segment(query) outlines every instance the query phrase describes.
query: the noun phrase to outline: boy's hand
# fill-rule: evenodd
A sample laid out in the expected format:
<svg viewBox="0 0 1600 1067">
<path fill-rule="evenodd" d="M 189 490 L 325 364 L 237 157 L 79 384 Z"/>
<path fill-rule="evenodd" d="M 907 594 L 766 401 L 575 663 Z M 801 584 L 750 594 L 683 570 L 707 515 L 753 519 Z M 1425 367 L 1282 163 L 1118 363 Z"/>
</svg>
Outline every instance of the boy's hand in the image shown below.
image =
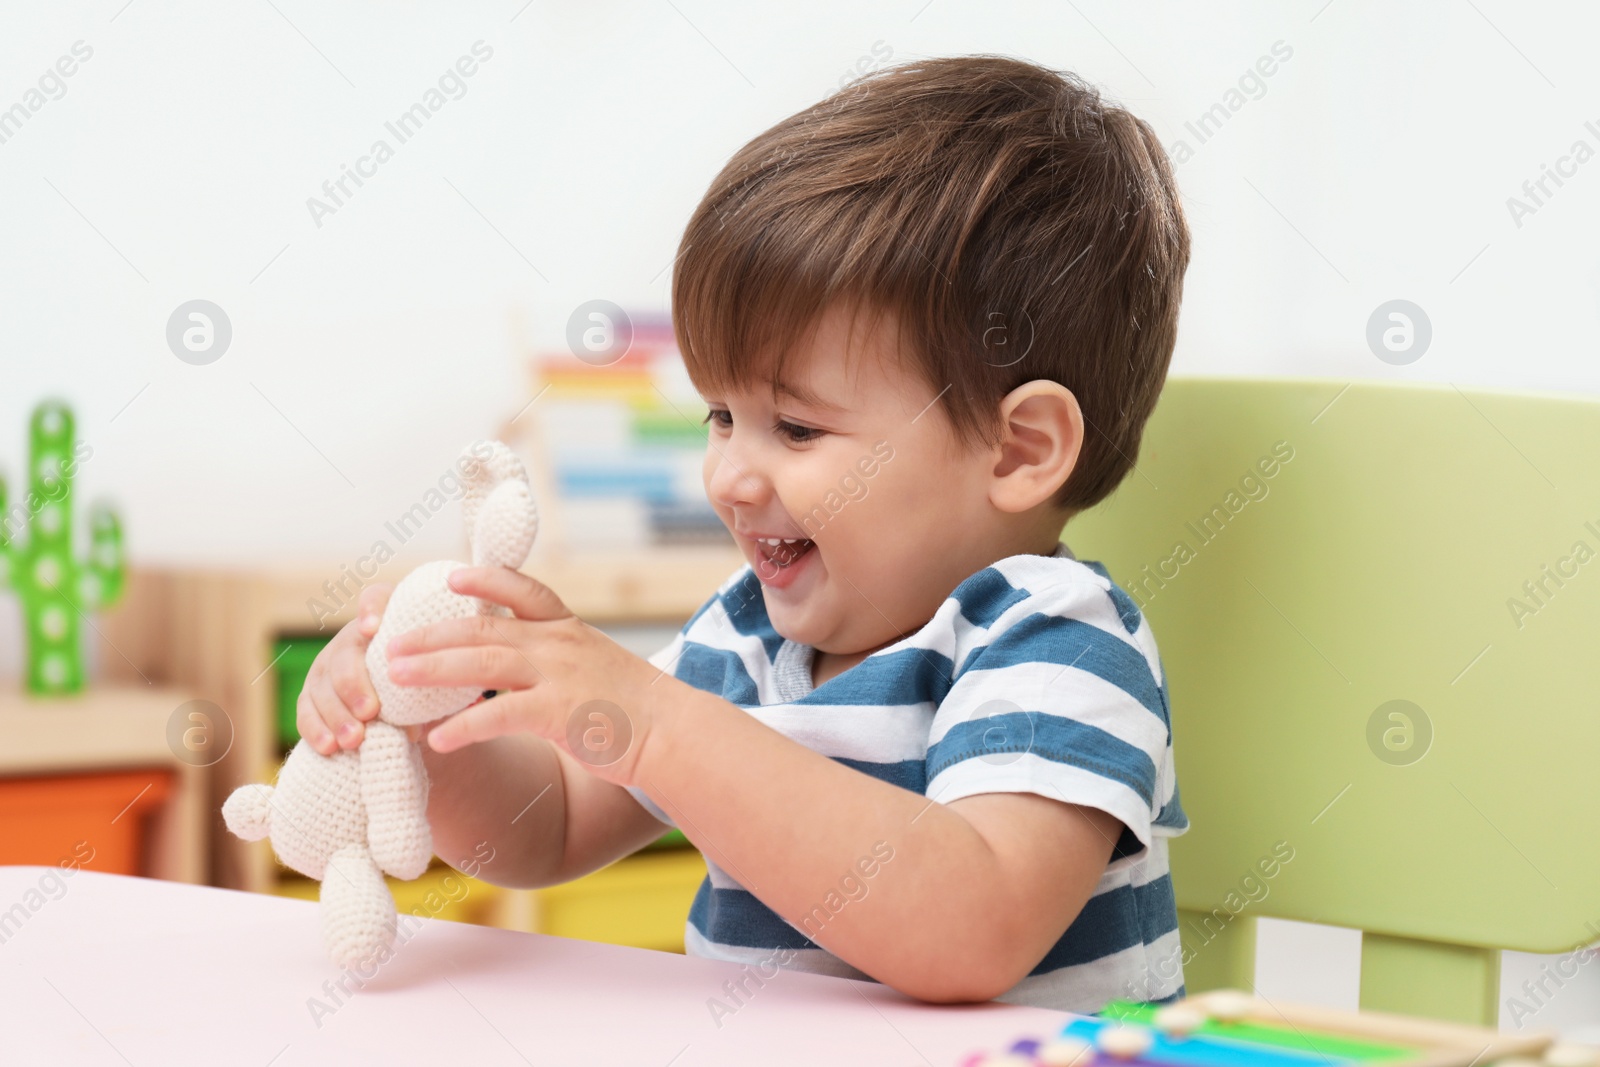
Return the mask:
<svg viewBox="0 0 1600 1067">
<path fill-rule="evenodd" d="M 366 652 L 394 586 L 386 583 L 366 586 L 360 593 L 356 618 L 344 626 L 316 656 L 297 702 L 297 726 L 301 737 L 323 756 L 357 748 L 364 738 L 364 724 L 377 716 L 380 705 L 365 664 Z"/>
<path fill-rule="evenodd" d="M 667 688 L 682 684 L 573 615 L 549 588 L 522 573 L 502 567 L 461 567 L 446 578 L 452 590 L 509 607 L 515 617 L 478 616 L 440 621 L 391 638 L 388 649 L 390 678 L 401 685 L 464 686 L 497 690 L 497 695 L 443 721 L 427 733 L 427 744 L 441 753 L 512 732 L 532 732 L 565 749 L 601 779 L 630 786 L 651 727 L 651 709 Z"/>
</svg>

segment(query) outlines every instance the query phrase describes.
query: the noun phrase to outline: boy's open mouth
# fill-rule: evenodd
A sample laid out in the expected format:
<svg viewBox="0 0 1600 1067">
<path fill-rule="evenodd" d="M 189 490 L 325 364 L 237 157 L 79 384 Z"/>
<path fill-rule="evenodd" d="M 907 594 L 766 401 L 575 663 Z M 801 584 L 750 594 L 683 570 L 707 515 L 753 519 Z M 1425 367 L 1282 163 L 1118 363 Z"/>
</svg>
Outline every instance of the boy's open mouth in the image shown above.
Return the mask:
<svg viewBox="0 0 1600 1067">
<path fill-rule="evenodd" d="M 791 565 L 811 550 L 814 546 L 814 542 L 807 539 L 787 539 L 768 538 L 755 539 L 754 543 L 760 559 L 781 569 Z"/>
</svg>

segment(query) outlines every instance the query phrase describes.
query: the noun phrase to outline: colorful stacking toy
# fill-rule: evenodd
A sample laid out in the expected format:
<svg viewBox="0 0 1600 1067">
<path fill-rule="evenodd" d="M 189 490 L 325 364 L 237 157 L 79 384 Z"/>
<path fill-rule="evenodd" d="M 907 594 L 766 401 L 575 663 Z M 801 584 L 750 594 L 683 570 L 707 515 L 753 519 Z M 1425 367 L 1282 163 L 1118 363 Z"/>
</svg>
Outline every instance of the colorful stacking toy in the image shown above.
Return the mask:
<svg viewBox="0 0 1600 1067">
<path fill-rule="evenodd" d="M 1233 990 L 1218 990 L 1159 1007 L 1137 1002 L 1113 1002 L 1097 1017 L 1074 1018 L 1053 1039 L 1019 1038 L 1005 1053 L 975 1053 L 961 1061 L 961 1067 L 1327 1067 L 1374 1064 L 1401 1067 L 1600 1067 L 1600 1049 L 1554 1043 L 1550 1034 L 1504 1034 L 1484 1028 L 1386 1014 L 1348 1012 L 1275 1003 Z"/>
</svg>

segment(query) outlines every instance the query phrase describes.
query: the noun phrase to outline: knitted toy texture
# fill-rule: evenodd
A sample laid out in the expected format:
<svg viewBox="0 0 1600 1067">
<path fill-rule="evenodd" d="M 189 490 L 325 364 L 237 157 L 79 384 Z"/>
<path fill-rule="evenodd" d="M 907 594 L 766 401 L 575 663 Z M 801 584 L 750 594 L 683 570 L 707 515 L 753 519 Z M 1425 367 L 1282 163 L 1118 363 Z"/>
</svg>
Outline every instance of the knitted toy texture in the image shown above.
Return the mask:
<svg viewBox="0 0 1600 1067">
<path fill-rule="evenodd" d="M 269 839 L 281 863 L 321 883 L 322 928 L 328 956 L 342 968 L 386 955 L 396 936 L 397 911 L 383 874 L 406 880 L 420 877 L 433 858 L 431 831 L 426 816 L 428 781 L 419 745 L 411 742 L 403 727 L 448 717 L 476 702 L 481 690 L 469 687 L 405 687 L 390 681 L 385 647 L 395 635 L 433 622 L 475 615 L 511 615 L 505 607 L 454 592 L 446 584 L 447 574 L 465 564 L 442 560 L 418 567 L 397 584 L 366 654 L 366 665 L 381 705 L 376 719 L 367 723 L 360 748 L 324 757 L 301 738 L 280 768 L 275 785 L 249 784 L 234 791 L 221 808 L 228 830 L 244 840 Z M 478 441 L 462 453 L 463 513 L 474 565 L 522 566 L 537 534 L 538 514 L 524 467 L 507 446 L 497 441 Z"/>
</svg>

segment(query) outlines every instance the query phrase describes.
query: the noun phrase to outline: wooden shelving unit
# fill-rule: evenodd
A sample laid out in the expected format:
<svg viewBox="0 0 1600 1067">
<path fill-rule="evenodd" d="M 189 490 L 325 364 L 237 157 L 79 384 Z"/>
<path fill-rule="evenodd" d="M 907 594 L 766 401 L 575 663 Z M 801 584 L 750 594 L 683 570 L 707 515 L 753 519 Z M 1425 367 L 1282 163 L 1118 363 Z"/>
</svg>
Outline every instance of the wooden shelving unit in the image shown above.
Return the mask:
<svg viewBox="0 0 1600 1067">
<path fill-rule="evenodd" d="M 205 833 L 206 769 L 181 760 L 169 744 L 169 723 L 175 711 L 192 698 L 184 689 L 142 683 L 102 685 L 70 697 L 39 698 L 12 689 L 0 693 L 0 777 L 54 775 L 119 770 L 157 769 L 174 772 L 174 789 L 166 803 L 147 819 L 146 873 L 154 877 L 197 884 L 205 882 Z"/>
<path fill-rule="evenodd" d="M 274 723 L 272 646 L 281 637 L 319 632 L 308 601 L 315 598 L 332 607 L 323 583 L 339 579 L 339 568 L 308 565 L 259 571 L 134 568 L 129 573 L 124 603 L 102 620 L 102 670 L 122 684 L 146 678 L 179 687 L 219 706 L 233 723 L 234 741 L 226 756 L 210 768 L 200 784 L 204 852 L 210 858 L 204 879 L 216 885 L 259 892 L 294 891 L 282 881 L 293 876 L 277 865 L 267 842 L 243 843 L 227 832 L 220 817 L 221 802 L 240 784 L 271 780 L 281 759 Z M 664 549 L 629 555 L 535 552 L 523 570 L 549 585 L 578 616 L 596 624 L 682 624 L 744 560 L 732 545 L 722 548 Z M 639 871 L 617 870 L 633 858 L 565 887 L 536 891 L 526 899 L 508 898 L 495 904 L 495 923 L 529 929 L 543 929 L 541 915 L 559 907 L 565 915 L 583 911 L 578 893 L 624 893 L 661 882 L 667 861 L 641 855 Z M 354 595 L 325 621 L 322 633 L 331 634 L 354 615 Z M 391 582 L 425 560 L 394 559 L 384 567 L 382 577 Z M 686 860 L 679 860 L 674 878 L 687 877 Z"/>
</svg>

